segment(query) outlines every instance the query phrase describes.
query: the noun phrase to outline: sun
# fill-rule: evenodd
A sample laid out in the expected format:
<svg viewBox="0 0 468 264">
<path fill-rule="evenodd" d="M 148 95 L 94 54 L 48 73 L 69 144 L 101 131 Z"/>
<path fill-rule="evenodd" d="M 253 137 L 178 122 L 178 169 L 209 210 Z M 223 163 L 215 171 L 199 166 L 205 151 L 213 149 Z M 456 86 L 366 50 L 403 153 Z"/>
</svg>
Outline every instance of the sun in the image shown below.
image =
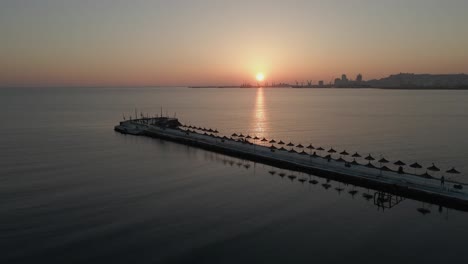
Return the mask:
<svg viewBox="0 0 468 264">
<path fill-rule="evenodd" d="M 256 79 L 258 81 L 263 81 L 264 79 L 264 74 L 260 72 L 258 74 L 257 72 Z"/>
</svg>

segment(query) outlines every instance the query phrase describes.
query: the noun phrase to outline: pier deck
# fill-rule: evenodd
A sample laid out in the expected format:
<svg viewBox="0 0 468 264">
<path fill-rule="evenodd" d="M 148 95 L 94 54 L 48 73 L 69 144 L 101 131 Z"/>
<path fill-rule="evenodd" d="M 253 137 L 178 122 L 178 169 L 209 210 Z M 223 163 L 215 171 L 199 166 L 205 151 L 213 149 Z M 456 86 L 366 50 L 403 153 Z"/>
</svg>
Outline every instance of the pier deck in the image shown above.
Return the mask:
<svg viewBox="0 0 468 264">
<path fill-rule="evenodd" d="M 122 133 L 150 136 L 178 142 L 229 155 L 264 163 L 281 168 L 304 172 L 319 176 L 335 179 L 354 184 L 378 189 L 412 198 L 440 204 L 457 209 L 468 211 L 468 185 L 449 181 L 442 186 L 439 179 L 427 178 L 408 173 L 401 174 L 391 171 L 383 171 L 373 168 L 369 168 L 363 165 L 352 165 L 346 168 L 345 163 L 334 160 L 328 160 L 323 158 L 277 150 L 272 151 L 269 147 L 256 144 L 252 144 L 186 131 L 177 127 L 163 127 L 156 125 L 150 125 L 157 119 L 146 119 L 146 121 L 138 120 L 123 121 L 114 129 Z M 462 189 L 454 189 L 453 184 L 460 184 Z"/>
</svg>

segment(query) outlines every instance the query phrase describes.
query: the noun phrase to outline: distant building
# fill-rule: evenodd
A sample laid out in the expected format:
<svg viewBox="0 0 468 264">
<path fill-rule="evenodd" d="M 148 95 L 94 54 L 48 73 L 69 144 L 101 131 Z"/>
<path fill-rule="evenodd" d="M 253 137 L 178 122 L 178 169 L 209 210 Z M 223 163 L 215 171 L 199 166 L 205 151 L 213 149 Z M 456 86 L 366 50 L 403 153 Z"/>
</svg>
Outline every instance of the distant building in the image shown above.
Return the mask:
<svg viewBox="0 0 468 264">
<path fill-rule="evenodd" d="M 324 86 L 324 81 L 322 80 L 321 79 L 318 83 L 319 86 Z"/>
<path fill-rule="evenodd" d="M 341 81 L 345 82 L 348 81 L 346 74 L 342 74 Z"/>
<path fill-rule="evenodd" d="M 363 80 L 362 75 L 363 74 L 358 74 L 356 78 L 356 82 L 362 82 L 362 78 Z"/>
</svg>

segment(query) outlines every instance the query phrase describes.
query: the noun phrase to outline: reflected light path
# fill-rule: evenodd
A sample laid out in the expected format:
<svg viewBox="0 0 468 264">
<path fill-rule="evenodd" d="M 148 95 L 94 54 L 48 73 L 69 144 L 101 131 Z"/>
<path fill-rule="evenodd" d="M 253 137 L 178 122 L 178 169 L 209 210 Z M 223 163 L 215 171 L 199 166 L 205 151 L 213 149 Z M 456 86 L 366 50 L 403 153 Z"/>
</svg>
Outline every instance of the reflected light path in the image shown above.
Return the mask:
<svg viewBox="0 0 468 264">
<path fill-rule="evenodd" d="M 257 88 L 255 103 L 254 111 L 253 116 L 250 127 L 251 127 L 251 133 L 261 138 L 266 137 L 266 134 L 265 134 L 268 129 L 267 124 L 267 118 L 265 108 L 264 97 L 264 93 L 263 88 Z"/>
</svg>

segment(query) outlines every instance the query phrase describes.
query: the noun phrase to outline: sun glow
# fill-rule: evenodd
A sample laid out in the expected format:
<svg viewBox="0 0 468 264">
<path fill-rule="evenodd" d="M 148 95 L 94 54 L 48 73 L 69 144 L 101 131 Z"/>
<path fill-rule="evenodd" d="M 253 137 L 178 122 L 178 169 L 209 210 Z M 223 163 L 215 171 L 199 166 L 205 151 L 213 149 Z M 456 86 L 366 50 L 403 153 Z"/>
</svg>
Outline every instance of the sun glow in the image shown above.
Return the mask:
<svg viewBox="0 0 468 264">
<path fill-rule="evenodd" d="M 256 79 L 258 81 L 263 81 L 264 79 L 264 74 L 260 72 L 258 74 L 257 72 Z"/>
</svg>

